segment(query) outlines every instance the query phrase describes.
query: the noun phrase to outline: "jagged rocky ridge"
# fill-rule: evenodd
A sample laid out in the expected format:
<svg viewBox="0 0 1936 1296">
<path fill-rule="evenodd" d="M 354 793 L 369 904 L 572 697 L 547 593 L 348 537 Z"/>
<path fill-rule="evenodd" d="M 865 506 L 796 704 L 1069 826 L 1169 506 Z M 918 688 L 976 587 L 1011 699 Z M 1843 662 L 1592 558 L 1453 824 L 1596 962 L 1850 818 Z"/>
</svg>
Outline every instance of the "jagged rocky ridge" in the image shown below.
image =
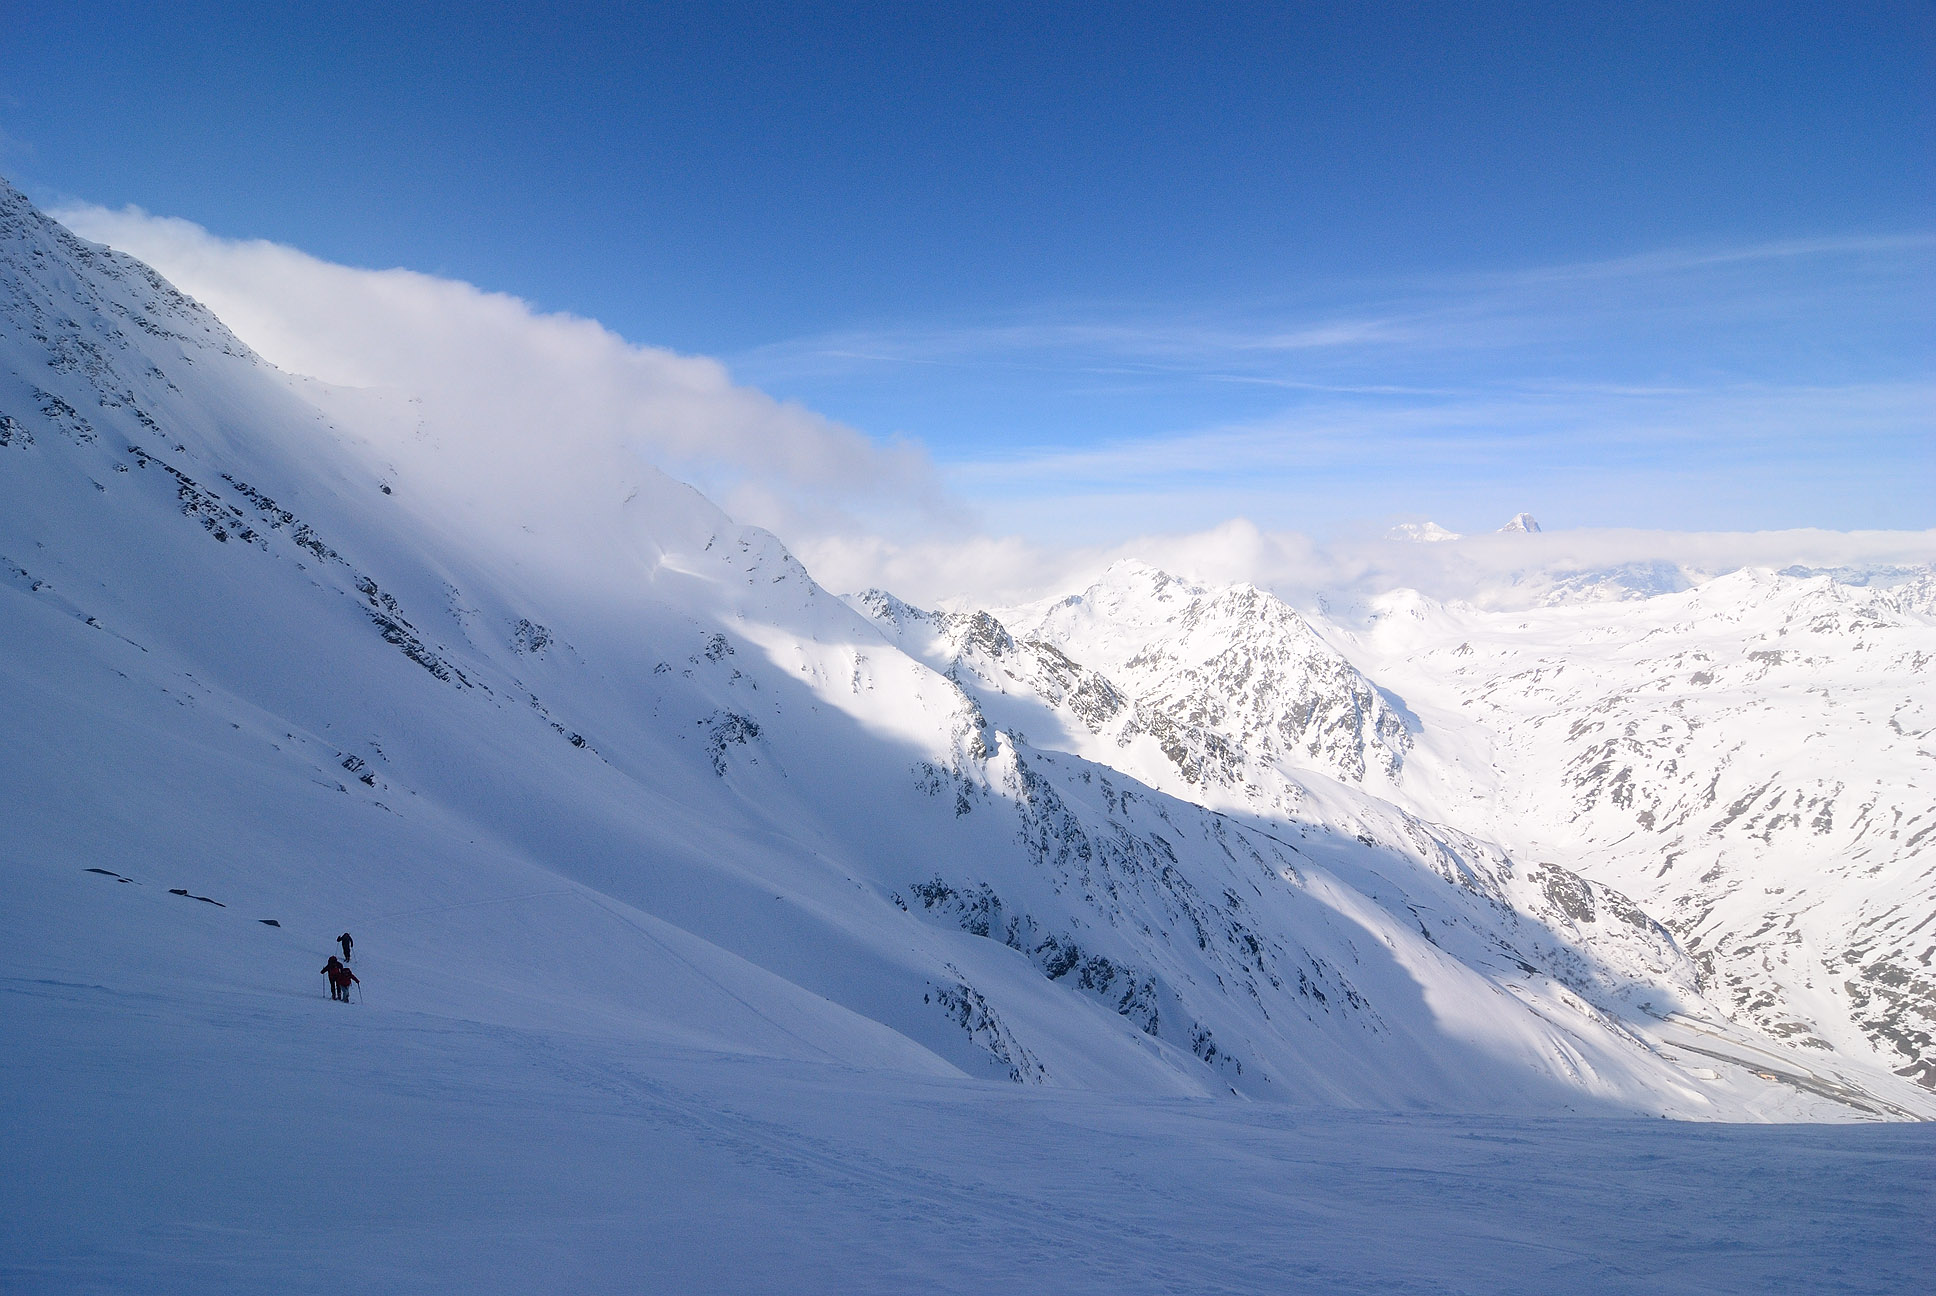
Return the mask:
<svg viewBox="0 0 1936 1296">
<path fill-rule="evenodd" d="M 1936 819 L 1917 781 L 1930 764 L 1930 571 L 1740 573 L 1703 584 L 1664 580 L 1641 620 L 1600 607 L 1608 581 L 1637 596 L 1631 572 L 1573 573 L 1556 582 L 1543 611 L 1506 615 L 1439 608 L 1409 593 L 1384 601 L 1363 637 L 1329 625 L 1324 635 L 1282 602 L 1247 585 L 1214 591 L 1126 561 L 1081 594 L 1003 613 L 922 613 L 877 590 L 856 600 L 912 650 L 1028 730 L 1200 803 L 1316 822 L 1406 844 L 1428 865 L 1437 844 L 1458 836 L 1462 858 L 1495 860 L 1492 889 L 1515 875 L 1512 857 L 1540 860 L 1546 891 L 1499 898 L 1551 922 L 1594 912 L 1581 872 L 1614 887 L 1612 903 L 1644 919 L 1627 894 L 1644 897 L 1695 961 L 1691 978 L 1744 1025 L 1811 1050 L 1872 1056 L 1907 1078 L 1935 1082 L 1936 982 L 1931 973 L 1936 887 L 1929 861 Z M 1344 648 L 1408 697 L 1443 703 L 1426 723 L 1354 667 Z M 1137 744 L 1147 734 L 1161 734 L 1160 760 Z"/>
</svg>

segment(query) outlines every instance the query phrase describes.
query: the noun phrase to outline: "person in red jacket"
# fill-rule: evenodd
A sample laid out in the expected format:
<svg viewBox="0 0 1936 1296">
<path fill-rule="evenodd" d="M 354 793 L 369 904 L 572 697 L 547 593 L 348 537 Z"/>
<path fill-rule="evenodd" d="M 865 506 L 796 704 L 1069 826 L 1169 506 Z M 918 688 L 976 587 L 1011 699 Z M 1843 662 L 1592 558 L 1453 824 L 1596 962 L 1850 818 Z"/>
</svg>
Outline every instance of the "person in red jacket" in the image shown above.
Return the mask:
<svg viewBox="0 0 1936 1296">
<path fill-rule="evenodd" d="M 336 956 L 332 955 L 321 972 L 329 978 L 332 998 L 346 1002 L 350 1001 L 350 984 L 360 982 L 356 975 L 342 964 Z"/>
</svg>

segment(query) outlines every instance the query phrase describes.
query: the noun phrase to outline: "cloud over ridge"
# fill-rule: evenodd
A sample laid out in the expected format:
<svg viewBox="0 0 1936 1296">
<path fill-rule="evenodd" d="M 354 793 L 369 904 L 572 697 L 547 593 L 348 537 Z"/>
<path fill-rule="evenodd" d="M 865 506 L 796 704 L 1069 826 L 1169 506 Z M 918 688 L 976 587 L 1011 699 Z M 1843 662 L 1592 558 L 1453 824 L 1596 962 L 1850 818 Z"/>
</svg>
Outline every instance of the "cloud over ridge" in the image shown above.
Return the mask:
<svg viewBox="0 0 1936 1296">
<path fill-rule="evenodd" d="M 275 242 L 222 238 L 187 220 L 84 205 L 57 209 L 54 215 L 73 230 L 150 262 L 180 288 L 206 304 L 240 337 L 278 368 L 340 386 L 391 390 L 417 399 L 440 434 L 488 453 L 542 442 L 542 458 L 556 462 L 582 452 L 592 440 L 608 451 L 614 442 L 719 496 L 728 507 L 766 525 L 785 517 L 828 516 L 846 506 L 886 500 L 942 508 L 944 496 L 924 450 L 907 443 L 882 444 L 800 405 L 737 383 L 720 361 L 630 342 L 590 318 L 540 311 L 515 296 L 407 269 L 368 270 L 336 264 Z"/>
</svg>

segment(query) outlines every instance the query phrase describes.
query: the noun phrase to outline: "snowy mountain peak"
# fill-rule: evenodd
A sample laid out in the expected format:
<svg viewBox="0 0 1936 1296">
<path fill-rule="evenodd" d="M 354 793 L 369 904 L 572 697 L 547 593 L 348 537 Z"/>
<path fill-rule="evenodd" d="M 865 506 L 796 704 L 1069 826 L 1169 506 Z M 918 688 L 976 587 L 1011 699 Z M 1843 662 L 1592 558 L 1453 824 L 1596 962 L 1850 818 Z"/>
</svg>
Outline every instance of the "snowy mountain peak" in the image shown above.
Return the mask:
<svg viewBox="0 0 1936 1296">
<path fill-rule="evenodd" d="M 1241 773 L 1245 761 L 1317 772 L 1355 784 L 1396 775 L 1409 742 L 1404 722 L 1373 686 L 1293 609 L 1269 593 L 1246 583 L 1208 589 L 1139 563 L 1119 563 L 1078 596 L 1000 614 L 1022 638 L 1049 644 L 1076 662 L 1100 671 L 1112 684 L 1154 714 L 1172 717 L 1216 752 L 1243 753 L 1223 760 L 1224 778 L 1238 785 L 1263 775 Z M 1202 762 L 1182 755 L 1191 742 L 1168 748 L 1178 764 L 1202 769 Z"/>
<path fill-rule="evenodd" d="M 870 588 L 848 600 L 863 614 L 897 627 L 930 620 L 933 615 L 908 603 L 885 590 Z"/>
<path fill-rule="evenodd" d="M 1183 606 L 1203 593 L 1203 587 L 1138 560 L 1117 561 L 1104 570 L 1094 582 L 1073 598 L 1064 602 L 1071 607 L 1080 606 L 1118 621 L 1127 616 L 1140 620 L 1168 616 L 1171 610 Z"/>
<path fill-rule="evenodd" d="M 1541 527 L 1531 513 L 1519 512 L 1499 529 L 1500 533 L 1537 533 L 1541 531 Z"/>
<path fill-rule="evenodd" d="M 1462 536 L 1429 520 L 1418 523 L 1401 523 L 1390 528 L 1386 534 L 1386 539 L 1418 543 L 1436 543 L 1459 540 Z"/>
</svg>

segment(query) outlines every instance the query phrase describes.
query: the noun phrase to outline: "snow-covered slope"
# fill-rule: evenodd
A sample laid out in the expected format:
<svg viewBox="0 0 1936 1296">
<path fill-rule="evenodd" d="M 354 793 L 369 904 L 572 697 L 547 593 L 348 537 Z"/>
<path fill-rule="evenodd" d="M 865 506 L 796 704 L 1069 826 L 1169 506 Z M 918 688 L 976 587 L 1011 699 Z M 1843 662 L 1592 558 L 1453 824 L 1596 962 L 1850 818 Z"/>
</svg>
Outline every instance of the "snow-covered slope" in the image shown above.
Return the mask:
<svg viewBox="0 0 1936 1296">
<path fill-rule="evenodd" d="M 1402 724 L 1365 679 L 1281 602 L 1249 586 L 1213 593 L 1132 562 L 1115 566 L 1084 594 L 1012 615 L 1112 666 L 1112 676 L 1077 663 L 1047 639 L 1016 636 L 990 613 L 922 612 L 878 590 L 856 598 L 909 651 L 960 684 L 1003 729 L 1135 775 L 1149 785 L 1297 838 L 1299 854 L 1322 861 L 1438 945 L 1499 976 L 1512 994 L 1528 993 L 1524 977 L 1549 980 L 1618 1016 L 1664 1003 L 1663 986 L 1685 1003 L 1698 999 L 1698 973 L 1669 935 L 1624 897 L 1551 864 L 1526 869 L 1484 840 L 1427 821 L 1368 790 L 1363 752 L 1368 741 L 1387 761 L 1373 781 L 1389 791 L 1406 737 Z"/>
<path fill-rule="evenodd" d="M 1169 728 L 1188 737 L 1170 782 L 1153 761 L 1137 767 L 1148 779 L 1206 804 L 1302 818 L 1382 842 L 1447 843 L 1503 880 L 1521 876 L 1513 860 L 1587 879 L 1666 925 L 1699 968 L 1692 980 L 1738 1023 L 1816 1054 L 1861 1059 L 1936 1086 L 1936 767 L 1930 738 L 1936 719 L 1936 618 L 1930 614 L 1928 568 L 1879 572 L 1741 571 L 1695 584 L 1680 569 L 1543 572 L 1540 605 L 1511 613 L 1439 604 L 1406 590 L 1378 599 L 1360 631 L 1308 619 L 1251 586 L 1208 589 L 1126 562 L 1081 594 L 1006 613 L 1022 655 L 1052 652 L 1073 672 L 1101 669 L 1088 694 L 1108 693 L 1141 733 Z M 1018 687 L 1057 702 L 1026 670 L 1000 676 L 957 656 L 984 693 Z M 1538 896 L 1501 884 L 1493 894 L 1522 913 L 1564 923 Z M 1620 962 L 1604 933 L 1582 932 L 1583 941 Z M 1236 752 L 1222 767 L 1195 753 Z"/>
<path fill-rule="evenodd" d="M 1410 766 L 1419 792 L 1475 831 L 1616 885 L 1667 922 L 1701 963 L 1712 990 L 1743 1020 L 1817 1051 L 1861 1052 L 1872 1044 L 1893 1069 L 1936 1086 L 1936 669 L 1936 621 L 1927 610 L 1928 571 L 1872 587 L 1841 584 L 1828 576 L 1746 569 L 1681 592 L 1607 606 L 1587 602 L 1509 614 L 1441 607 L 1409 595 L 1392 596 L 1361 641 L 1363 662 L 1426 717 L 1424 748 Z"/>
<path fill-rule="evenodd" d="M 420 435 L 405 395 L 333 392 L 276 371 L 145 267 L 73 237 L 0 188 L 0 604 L 9 905 L 0 976 L 134 990 L 179 961 L 220 994 L 277 994 L 309 985 L 334 933 L 356 930 L 372 990 L 426 1012 L 783 1058 L 1156 1095 L 1241 1095 L 1356 1105 L 1782 1116 L 1901 1110 L 1854 1070 L 1802 1092 L 1757 1078 L 1738 1037 L 1709 1045 L 1736 1060 L 1694 1059 L 1653 1027 L 1649 1011 L 1712 1017 L 1675 942 L 1613 892 L 1421 823 L 1361 790 L 1409 761 L 1402 717 L 1300 622 L 1273 620 L 1274 647 L 1243 662 L 1217 648 L 1219 636 L 1265 607 L 1254 590 L 1210 598 L 1180 620 L 1168 657 L 1131 653 L 1119 666 L 1157 705 L 1145 710 L 1152 770 L 1175 770 L 1158 713 L 1206 755 L 1244 737 L 1311 812 L 1222 812 L 991 710 L 985 678 L 929 664 L 896 633 L 822 591 L 782 546 L 621 451 L 560 477 Z M 1066 732 L 1113 744 L 1133 726 L 1107 680 L 1031 647 L 1029 668 Z M 991 621 L 962 640 L 992 664 L 1015 642 Z M 1285 771 L 1308 759 L 1341 778 L 1300 784 Z"/>
<path fill-rule="evenodd" d="M 877 592 L 855 601 L 894 629 L 910 650 L 964 684 L 985 709 L 1038 736 L 1204 804 L 1289 820 L 1402 858 L 1410 869 L 1439 874 L 1486 898 L 1493 915 L 1464 920 L 1501 947 L 1500 928 L 1529 917 L 1592 951 L 1596 963 L 1653 984 L 1685 954 L 1670 940 L 1671 958 L 1617 918 L 1624 913 L 1646 934 L 1654 903 L 1702 957 L 1679 974 L 1684 993 L 1697 998 L 1706 988 L 1765 1040 L 1808 1044 L 1788 1023 L 1744 1008 L 1741 985 L 1766 986 L 1771 978 L 1718 972 L 1710 947 L 1722 931 L 1730 945 L 1763 924 L 1763 914 L 1725 913 L 1712 931 L 1688 924 L 1679 894 L 1572 842 L 1524 831 L 1571 794 L 1541 777 L 1565 766 L 1565 753 L 1533 752 L 1514 775 L 1502 774 L 1493 721 L 1435 704 L 1425 719 L 1398 700 L 1398 692 L 1436 703 L 1435 683 L 1445 673 L 1457 679 L 1473 649 L 1461 640 L 1437 663 L 1419 645 L 1449 632 L 1421 628 L 1447 613 L 1408 593 L 1385 600 L 1369 643 L 1326 625 L 1325 633 L 1402 687 L 1392 694 L 1372 684 L 1296 612 L 1249 586 L 1210 590 L 1125 562 L 1080 595 L 1003 613 L 1019 630 L 988 614 L 923 613 Z M 1915 1031 L 1914 974 L 1898 977 L 1885 962 L 1877 972 L 1894 993 L 1868 1021 L 1842 1022 L 1840 1055 L 1860 1065 L 1882 1063 L 1908 1077 L 1920 1073 L 1888 1046 L 1905 1010 Z M 1881 879 L 1874 890 L 1897 906 L 1892 918 L 1856 915 L 1851 929 L 1884 934 L 1912 927 L 1901 916 L 1927 912 L 1920 874 Z M 1606 663 L 1562 629 L 1555 657 L 1528 677 L 1545 681 L 1570 662 L 1578 677 L 1607 680 Z M 1333 757 L 1344 737 L 1367 749 L 1380 733 L 1379 717 L 1404 716 L 1383 769 Z M 1540 724 L 1557 717 L 1574 740 L 1596 729 L 1598 698 L 1534 709 Z M 1286 716 L 1330 716 L 1315 742 L 1283 722 Z M 1915 601 L 1917 582 L 1894 581 L 1889 606 Z M 1200 652 L 1207 643 L 1216 671 L 1176 664 Z M 1602 639 L 1632 622 L 1601 612 Z M 1765 694 L 1755 704 L 1786 715 L 1779 695 Z M 1174 686 L 1176 676 L 1218 683 L 1194 690 Z M 1566 971 L 1533 957 L 1541 972 L 1567 979 Z M 1598 758 L 1575 757 L 1572 770 L 1598 768 Z M 1783 748 L 1763 742 L 1763 757 L 1779 762 Z"/>
</svg>

